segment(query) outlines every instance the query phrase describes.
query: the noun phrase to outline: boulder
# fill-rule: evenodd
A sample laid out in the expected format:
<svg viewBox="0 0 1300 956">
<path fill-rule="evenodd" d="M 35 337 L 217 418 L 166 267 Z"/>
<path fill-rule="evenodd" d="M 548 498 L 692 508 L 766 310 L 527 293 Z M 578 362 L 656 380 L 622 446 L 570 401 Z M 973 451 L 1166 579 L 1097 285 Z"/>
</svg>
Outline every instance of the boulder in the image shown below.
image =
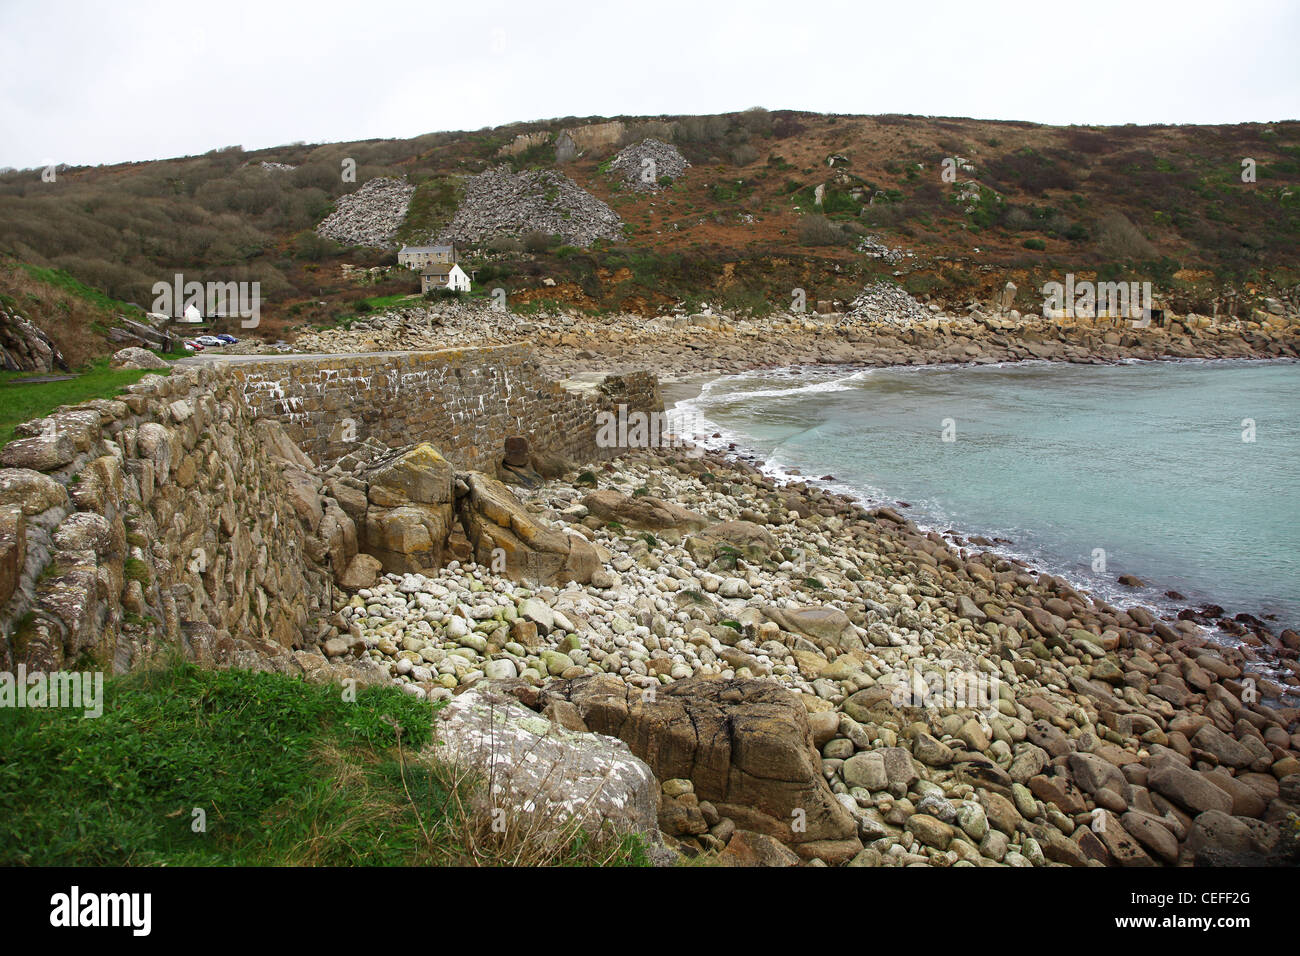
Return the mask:
<svg viewBox="0 0 1300 956">
<path fill-rule="evenodd" d="M 658 836 L 659 785 L 647 764 L 633 755 L 625 743 L 609 736 L 567 730 L 520 704 L 516 699 L 490 687 L 475 687 L 456 697 L 439 713 L 436 756 L 468 767 L 491 782 L 487 798 L 492 808 L 505 810 L 507 823 L 517 825 L 524 833 L 555 834 L 576 822 L 588 831 L 598 831 L 607 823 L 618 833 L 643 833 Z"/>
<path fill-rule="evenodd" d="M 736 520 L 711 524 L 687 538 L 685 545 L 696 562 L 704 566 L 720 555 L 731 550 L 748 559 L 758 560 L 767 556 L 777 548 L 776 539 L 766 527 L 750 521 Z"/>
<path fill-rule="evenodd" d="M 77 453 L 72 437 L 61 430 L 30 437 L 14 439 L 0 449 L 0 464 L 8 468 L 30 469 L 41 472 L 55 470 L 71 462 Z"/>
<path fill-rule="evenodd" d="M 756 680 L 683 679 L 648 695 L 610 675 L 594 675 L 549 684 L 543 696 L 564 698 L 575 704 L 588 728 L 626 740 L 634 753 L 646 760 L 660 779 L 691 779 L 695 794 L 741 828 L 757 831 L 795 847 L 816 842 L 821 853 L 835 855 L 858 842 L 856 821 L 836 799 L 823 776 L 805 710 L 796 695 L 774 683 Z"/>
<path fill-rule="evenodd" d="M 1237 740 L 1219 730 L 1211 723 L 1206 723 L 1191 738 L 1191 745 L 1207 751 L 1215 756 L 1221 764 L 1235 768 L 1244 768 L 1250 766 L 1256 758 L 1249 749 Z"/>
<path fill-rule="evenodd" d="M 397 573 L 416 572 L 441 566 L 451 528 L 450 512 L 446 509 L 412 504 L 394 508 L 371 508 L 367 511 L 364 529 L 364 550 L 379 560 L 385 571 Z"/>
<path fill-rule="evenodd" d="M 1233 805 L 1232 797 L 1201 774 L 1171 758 L 1163 758 L 1154 762 L 1148 775 L 1148 787 L 1191 813 L 1198 814 L 1212 810 L 1230 815 Z"/>
<path fill-rule="evenodd" d="M 840 647 L 843 636 L 852 629 L 851 621 L 843 611 L 834 607 L 822 606 L 783 608 L 773 606 L 764 609 L 763 613 L 783 630 L 807 636 L 823 646 Z"/>
<path fill-rule="evenodd" d="M 64 485 L 52 478 L 34 470 L 22 468 L 0 469 L 0 507 L 15 505 L 29 518 L 51 508 L 65 506 L 70 502 Z"/>
<path fill-rule="evenodd" d="M 114 368 L 133 369 L 169 369 L 169 363 L 153 352 L 147 349 L 133 346 L 121 349 L 113 354 L 110 360 L 110 366 Z"/>
<path fill-rule="evenodd" d="M 375 584 L 382 567 L 381 562 L 376 558 L 366 553 L 358 553 L 343 571 L 337 573 L 337 582 L 340 588 L 351 591 L 371 587 Z"/>
<path fill-rule="evenodd" d="M 603 489 L 592 493 L 583 498 L 581 504 L 587 508 L 589 513 L 602 520 L 616 522 L 626 527 L 636 529 L 662 530 L 671 529 L 697 530 L 708 524 L 708 519 L 692 511 L 650 495 L 634 496 L 625 495 L 613 490 Z"/>
<path fill-rule="evenodd" d="M 422 443 L 373 460 L 359 475 L 367 484 L 367 506 L 360 526 L 358 548 L 379 559 L 385 571 L 399 573 L 413 572 L 442 567 L 454 521 L 451 466 L 431 444 Z"/>
<path fill-rule="evenodd" d="M 453 498 L 452 490 L 453 468 L 431 444 L 421 443 L 408 449 L 374 460 L 361 475 L 369 485 L 368 493 L 371 504 L 380 507 L 396 507 L 410 504 L 433 505 L 451 505 Z"/>
<path fill-rule="evenodd" d="M 470 544 L 475 562 L 495 568 L 497 556 L 503 557 L 506 575 L 537 585 L 563 584 L 572 581 L 586 584 L 601 565 L 594 547 L 580 535 L 570 534 L 548 525 L 527 511 L 502 483 L 479 472 L 457 473 L 458 489 L 463 488 L 456 501 L 456 511 Z"/>
<path fill-rule="evenodd" d="M 779 841 L 765 834 L 747 830 L 736 830 L 726 847 L 717 857 L 716 861 L 719 866 L 744 867 L 791 867 L 800 865 L 800 858 Z"/>
</svg>

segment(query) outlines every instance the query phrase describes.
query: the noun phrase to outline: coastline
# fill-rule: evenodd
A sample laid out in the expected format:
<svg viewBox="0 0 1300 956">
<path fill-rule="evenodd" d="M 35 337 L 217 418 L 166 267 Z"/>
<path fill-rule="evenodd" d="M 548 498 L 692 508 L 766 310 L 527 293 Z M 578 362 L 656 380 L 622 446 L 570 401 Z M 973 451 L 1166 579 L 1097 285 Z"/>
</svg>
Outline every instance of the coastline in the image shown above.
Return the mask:
<svg viewBox="0 0 1300 956">
<path fill-rule="evenodd" d="M 954 529 L 954 521 L 933 523 L 920 516 L 914 522 L 923 532 L 936 534 L 958 547 L 973 539 L 982 542 L 997 555 L 1039 573 L 1044 573 L 1067 580 L 1075 589 L 1099 601 L 1122 608 L 1140 607 L 1155 611 L 1162 620 L 1175 621 L 1182 616 L 1209 628 L 1214 639 L 1228 646 L 1241 646 L 1245 637 L 1267 635 L 1273 645 L 1292 622 L 1270 623 L 1254 610 L 1221 604 L 1213 594 L 1201 594 L 1202 600 L 1194 602 L 1170 589 L 1148 581 L 1128 594 L 1118 577 L 1100 594 L 1097 583 L 1058 562 L 1017 549 L 1017 543 L 999 536 L 969 519 Z M 783 486 L 809 483 L 835 493 L 842 494 L 866 508 L 889 506 L 905 510 L 909 505 L 886 493 L 875 497 L 837 481 L 825 481 L 796 472 L 792 474 L 767 467 L 761 455 L 721 425 L 711 422 L 719 437 L 708 442 L 707 447 L 727 460 L 759 471 Z M 666 413 L 691 404 L 710 384 L 732 374 L 701 373 L 675 380 L 662 389 Z M 1291 357 L 1239 359 L 1177 357 L 1148 359 L 1120 359 L 1103 364 L 1140 363 L 1227 362 L 1296 363 Z M 881 370 L 935 368 L 978 368 L 987 363 L 937 363 L 933 365 L 875 366 Z M 1029 358 L 999 364 L 1012 365 L 1028 363 L 1055 365 L 1079 364 Z M 1229 620 L 1229 628 L 1247 622 L 1245 635 L 1220 628 L 1219 620 Z M 860 363 L 818 363 L 817 368 L 858 368 Z M 1225 609 L 1218 619 L 1201 613 L 1206 606 Z M 1261 663 L 1273 675 L 1278 666 Z M 778 370 L 790 366 L 768 366 L 761 370 Z M 828 462 L 823 471 L 837 470 Z M 1294 701 L 1300 704 L 1300 688 Z"/>
<path fill-rule="evenodd" d="M 983 546 L 959 546 L 887 507 L 870 507 L 804 481 L 781 484 L 734 457 L 631 448 L 606 465 L 517 492 L 525 510 L 594 546 L 604 568 L 587 583 L 524 588 L 506 580 L 484 589 L 479 568 L 454 562 L 434 576 L 392 573 L 358 594 L 338 619 L 405 690 L 447 700 L 458 687 L 488 678 L 537 713 L 566 701 L 591 728 L 616 698 L 702 702 L 725 690 L 734 708 L 768 708 L 781 699 L 795 737 L 812 740 L 814 763 L 763 782 L 764 793 L 727 801 L 725 786 L 705 790 L 721 820 L 707 822 L 684 798 L 681 779 L 665 780 L 658 824 L 668 845 L 689 856 L 717 853 L 720 862 L 744 858 L 757 839 L 786 860 L 864 866 L 1284 865 L 1300 853 L 1294 820 L 1300 819 L 1300 711 L 1281 698 L 1300 687 L 1294 669 L 1276 680 L 1251 674 L 1264 649 L 1216 644 L 1194 621 L 1166 621 L 1144 608 L 1119 609 Z M 481 635 L 415 637 L 424 622 L 460 616 L 482 623 Z M 516 640 L 515 615 L 550 629 L 545 639 Z M 771 735 L 746 722 L 745 749 L 763 747 Z M 791 830 L 790 810 L 813 802 L 806 830 Z M 680 744 L 699 761 L 710 744 L 689 733 Z M 643 705 L 625 718 L 643 721 L 662 711 Z M 416 651 L 438 671 L 411 666 Z M 682 777 L 685 764 L 675 760 L 667 777 Z"/>
</svg>

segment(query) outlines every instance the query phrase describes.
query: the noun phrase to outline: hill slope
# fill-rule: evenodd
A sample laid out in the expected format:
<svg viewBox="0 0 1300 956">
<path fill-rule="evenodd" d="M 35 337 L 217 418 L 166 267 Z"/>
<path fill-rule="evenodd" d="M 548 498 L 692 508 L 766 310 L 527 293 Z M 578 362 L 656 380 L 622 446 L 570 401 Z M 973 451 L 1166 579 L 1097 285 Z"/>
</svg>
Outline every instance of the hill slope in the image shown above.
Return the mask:
<svg viewBox="0 0 1300 956">
<path fill-rule="evenodd" d="M 794 287 L 807 289 L 809 299 L 850 299 L 864 284 L 883 277 L 947 304 L 988 297 L 1011 276 L 1021 288 L 1020 308 L 1032 308 L 1039 283 L 1069 271 L 1126 279 L 1151 278 L 1180 310 L 1246 310 L 1251 293 L 1294 297 L 1300 248 L 1300 123 L 1089 128 L 912 116 L 852 116 L 755 110 L 718 116 L 556 120 L 398 140 L 288 146 L 249 153 L 235 146 L 195 157 L 90 168 L 61 168 L 49 183 L 36 170 L 0 173 L 0 250 L 28 263 L 59 268 L 113 298 L 149 305 L 152 284 L 182 272 L 187 279 L 260 281 L 267 335 L 350 315 L 359 299 L 412 291 L 415 277 L 393 269 L 393 248 L 344 247 L 314 231 L 342 197 L 377 177 L 393 177 L 415 187 L 391 241 L 417 242 L 457 232 L 471 179 L 495 168 L 556 170 L 622 221 L 583 250 L 527 228 L 534 219 L 549 234 L 580 205 L 557 177 L 531 197 L 548 213 L 497 217 L 489 229 L 461 230 L 479 246 L 468 257 L 480 286 L 503 286 L 516 302 L 544 299 L 595 310 L 643 310 L 699 301 L 755 311 L 784 307 Z M 613 162 L 620 150 L 649 140 L 675 148 L 686 163 L 646 180 L 638 164 Z M 1242 181 L 1246 160 L 1255 181 Z"/>
</svg>

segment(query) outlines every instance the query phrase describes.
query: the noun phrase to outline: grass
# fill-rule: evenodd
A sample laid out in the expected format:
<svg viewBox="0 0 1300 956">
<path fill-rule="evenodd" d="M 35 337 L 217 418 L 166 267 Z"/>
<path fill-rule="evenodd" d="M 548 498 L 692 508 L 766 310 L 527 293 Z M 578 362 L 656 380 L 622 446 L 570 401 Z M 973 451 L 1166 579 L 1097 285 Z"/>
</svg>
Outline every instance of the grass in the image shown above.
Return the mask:
<svg viewBox="0 0 1300 956">
<path fill-rule="evenodd" d="M 231 670 L 210 671 L 181 663 L 106 681 L 103 717 L 87 720 L 79 710 L 2 709 L 0 723 L 0 865 L 311 865 L 644 864 L 644 849 L 637 839 L 567 835 L 564 843 L 544 849 L 525 831 L 494 832 L 489 812 L 475 805 L 476 781 L 462 771 L 414 753 L 432 740 L 434 706 L 391 688 L 364 688 L 348 703 L 337 685 L 312 685 L 280 675 Z"/>
<path fill-rule="evenodd" d="M 92 304 L 105 309 L 137 315 L 143 311 L 137 307 L 112 298 L 98 289 L 88 286 L 63 270 L 48 268 L 22 263 L 21 268 L 34 278 L 83 299 Z"/>
<path fill-rule="evenodd" d="M 44 415 L 61 405 L 76 405 L 92 399 L 113 397 L 148 374 L 168 374 L 166 370 L 114 369 L 109 367 L 109 358 L 102 357 L 71 379 L 57 381 L 20 384 L 26 379 L 43 373 L 0 372 L 0 447 L 15 438 L 15 426 Z"/>
<path fill-rule="evenodd" d="M 353 309 L 358 311 L 344 313 L 327 323 L 314 326 L 319 330 L 340 329 L 349 330 L 354 322 L 372 319 L 385 312 L 393 309 L 417 307 L 424 303 L 419 293 L 400 293 L 390 295 L 369 297 L 352 303 Z"/>
</svg>

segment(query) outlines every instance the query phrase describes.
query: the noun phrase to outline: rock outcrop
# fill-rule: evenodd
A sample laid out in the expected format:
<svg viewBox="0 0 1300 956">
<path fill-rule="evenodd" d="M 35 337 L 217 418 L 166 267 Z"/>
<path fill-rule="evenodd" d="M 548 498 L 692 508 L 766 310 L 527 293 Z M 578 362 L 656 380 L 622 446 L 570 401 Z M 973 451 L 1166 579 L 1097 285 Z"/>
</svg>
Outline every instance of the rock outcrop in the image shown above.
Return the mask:
<svg viewBox="0 0 1300 956">
<path fill-rule="evenodd" d="M 475 562 L 516 578 L 539 584 L 560 584 L 571 581 L 587 584 L 600 564 L 594 548 L 585 538 L 549 526 L 527 512 L 517 498 L 499 481 L 477 472 L 457 473 L 456 511 L 469 542 Z"/>
<path fill-rule="evenodd" d="M 573 704 L 589 729 L 620 738 L 653 769 L 658 779 L 689 779 L 699 800 L 706 800 L 739 828 L 763 833 L 793 847 L 801 857 L 844 862 L 861 850 L 856 824 L 826 784 L 804 708 L 797 697 L 771 681 L 683 679 L 648 694 L 609 676 L 600 675 L 552 683 L 543 691 L 543 700 L 563 700 Z"/>
<path fill-rule="evenodd" d="M 57 369 L 66 370 L 68 366 L 54 342 L 41 329 L 10 306 L 0 304 L 0 369 L 15 371 L 51 372 Z"/>
</svg>

